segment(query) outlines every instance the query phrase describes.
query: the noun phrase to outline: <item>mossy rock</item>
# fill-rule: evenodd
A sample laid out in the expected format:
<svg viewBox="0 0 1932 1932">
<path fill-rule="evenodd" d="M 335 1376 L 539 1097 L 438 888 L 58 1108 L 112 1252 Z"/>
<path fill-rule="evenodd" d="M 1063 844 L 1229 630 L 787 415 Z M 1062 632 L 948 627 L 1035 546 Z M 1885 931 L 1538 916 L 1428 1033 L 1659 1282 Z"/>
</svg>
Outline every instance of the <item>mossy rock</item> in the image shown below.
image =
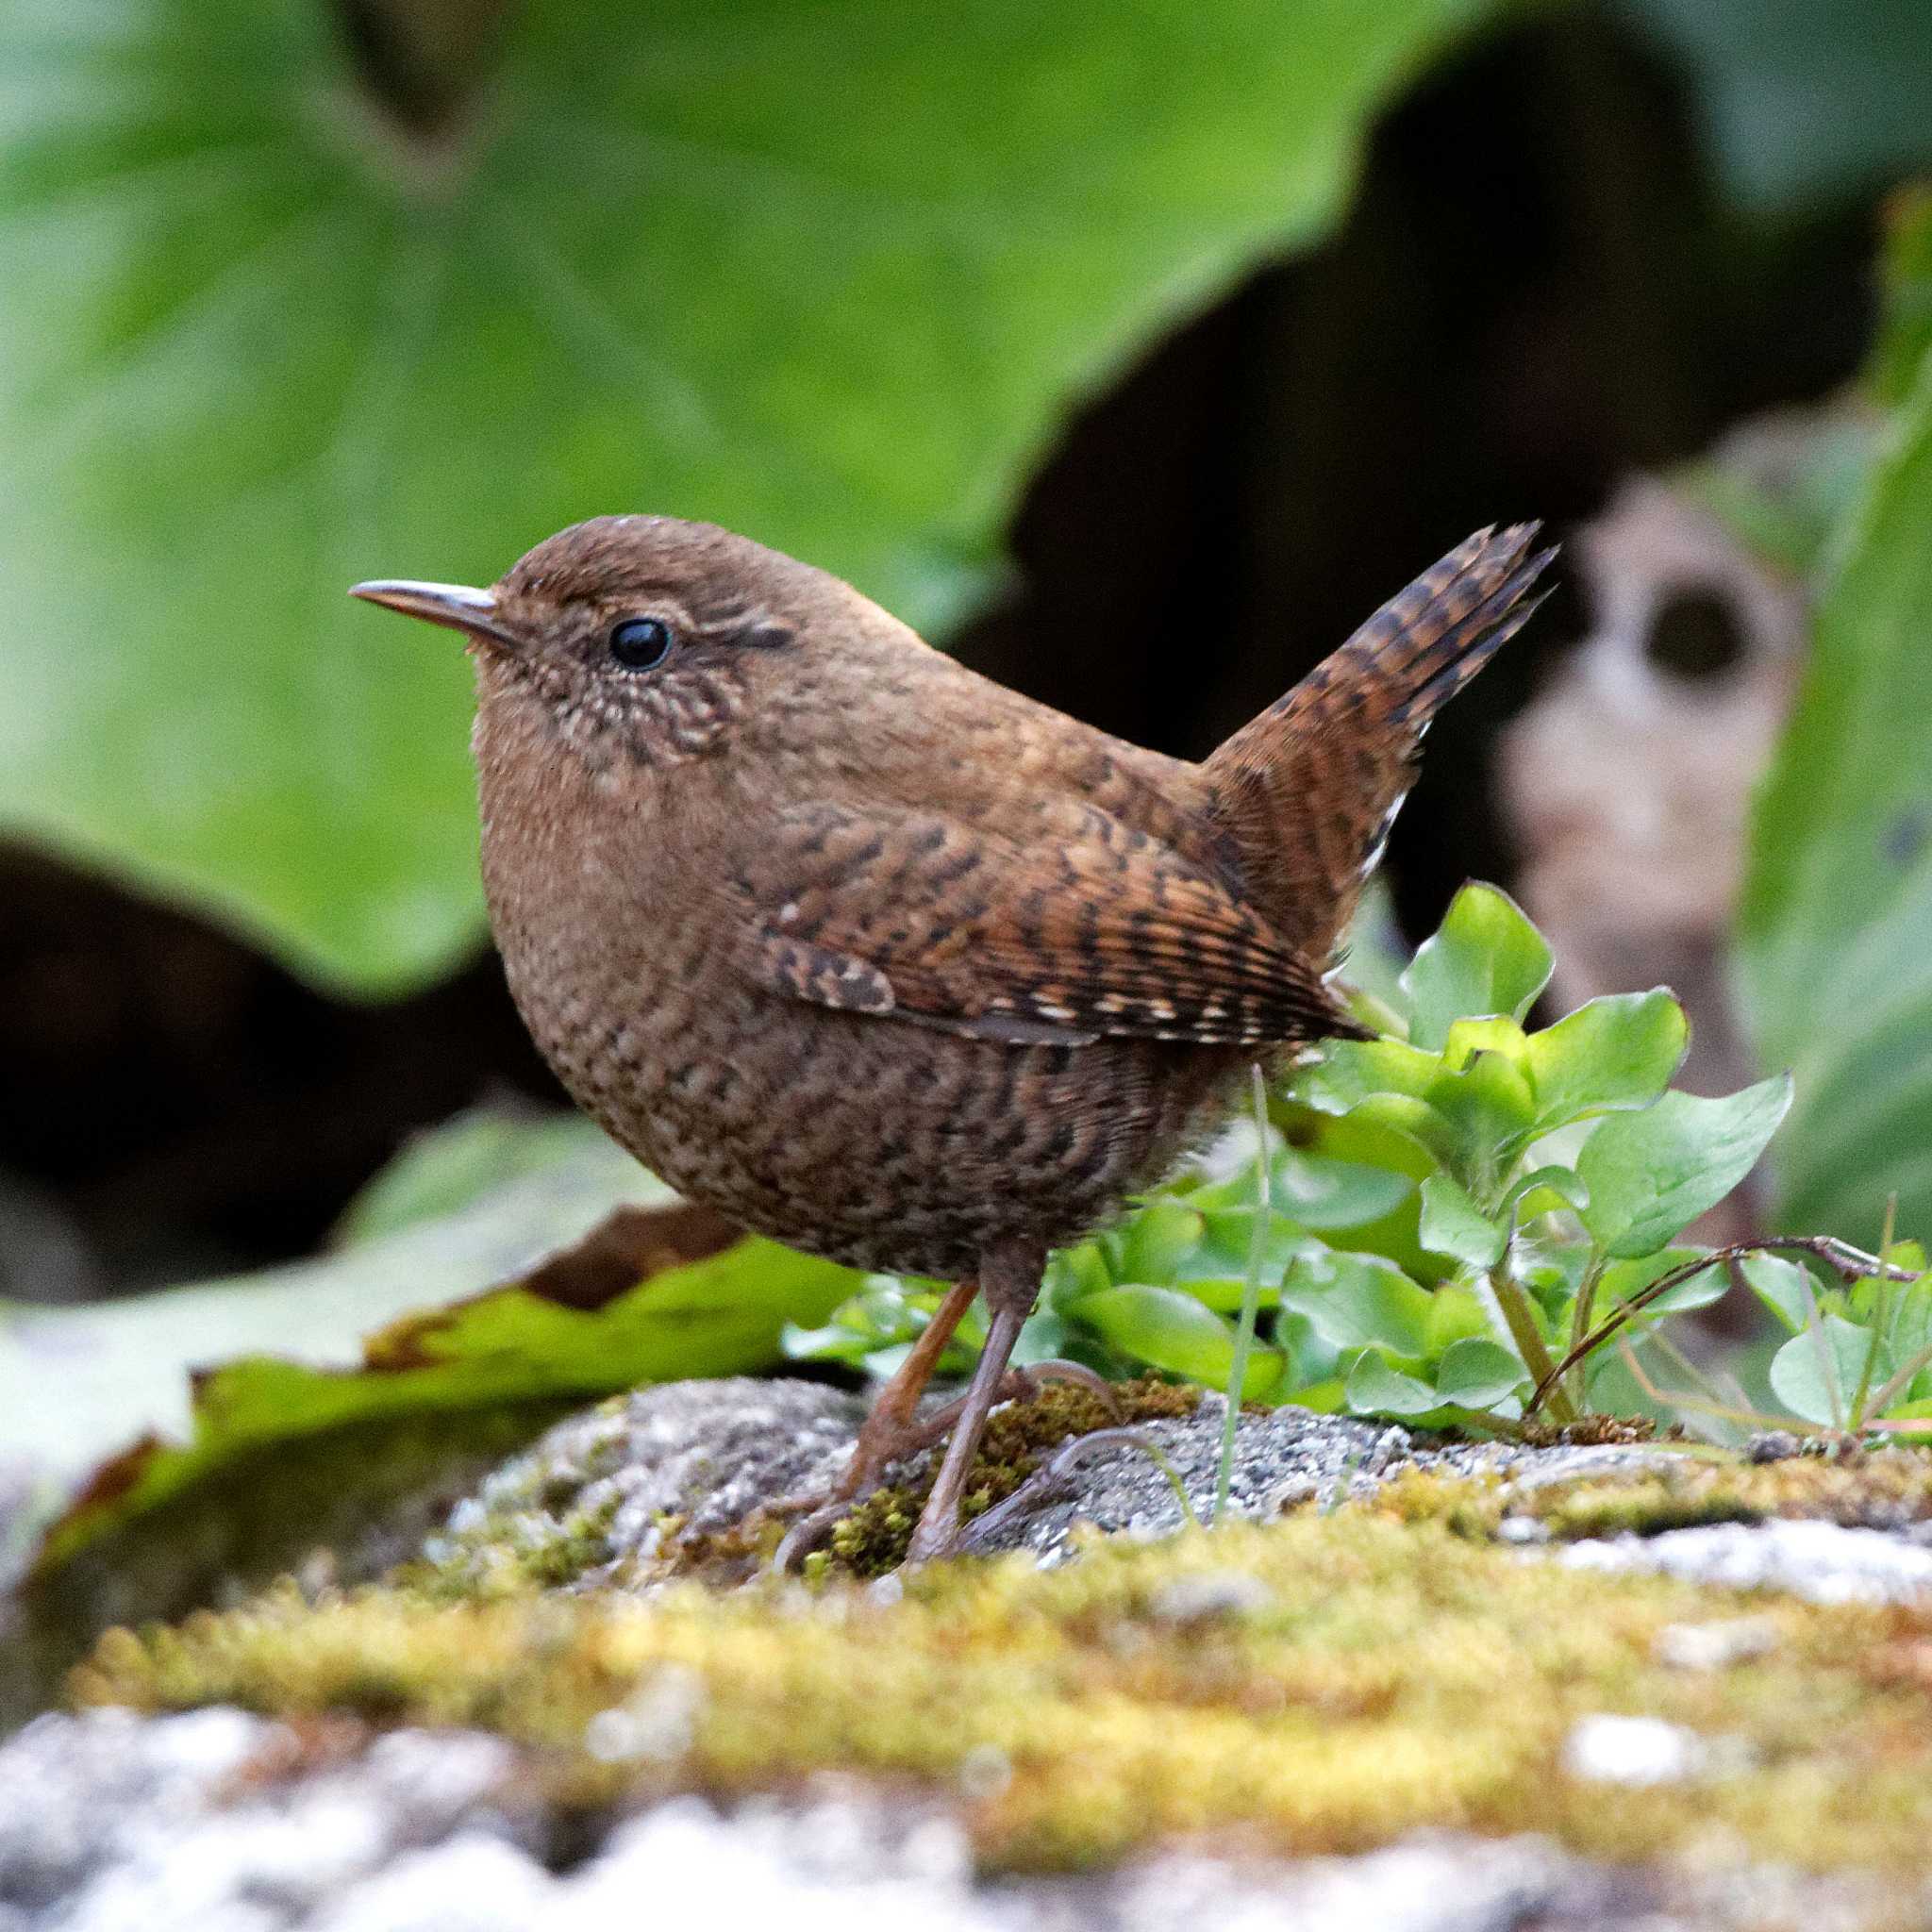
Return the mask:
<svg viewBox="0 0 1932 1932">
<path fill-rule="evenodd" d="M 1932 1805 L 1932 1606 L 1811 1604 L 1692 1586 L 1655 1575 L 1582 1574 L 1472 1533 L 1496 1489 L 1478 1482 L 1456 1509 L 1441 1483 L 1425 1509 L 1417 1491 L 1151 1542 L 1094 1537 L 1073 1562 L 1045 1571 L 1024 1557 L 940 1565 L 889 1584 L 764 1582 L 724 1594 L 686 1582 L 636 1597 L 528 1591 L 459 1606 L 382 1587 L 309 1603 L 291 1587 L 242 1609 L 106 1640 L 74 1681 L 78 1700 L 161 1710 L 225 1703 L 291 1718 L 485 1726 L 532 1751 L 558 1805 L 591 1808 L 689 1789 L 724 1796 L 787 1789 L 825 1771 L 940 1793 L 958 1807 L 989 1868 L 1077 1867 L 1202 1834 L 1291 1854 L 1362 1850 L 1424 1826 L 1542 1835 L 1601 1858 L 1772 1859 L 1807 1867 L 1920 1868 Z M 1655 1717 L 1702 1742 L 1704 1769 L 1687 1782 L 1625 1786 L 1581 1774 L 1568 1754 L 1579 1722 L 1605 1713 Z M 1756 1636 L 1729 1668 L 1692 1670 L 1673 1662 L 1673 1632 L 1749 1613 Z"/>
</svg>

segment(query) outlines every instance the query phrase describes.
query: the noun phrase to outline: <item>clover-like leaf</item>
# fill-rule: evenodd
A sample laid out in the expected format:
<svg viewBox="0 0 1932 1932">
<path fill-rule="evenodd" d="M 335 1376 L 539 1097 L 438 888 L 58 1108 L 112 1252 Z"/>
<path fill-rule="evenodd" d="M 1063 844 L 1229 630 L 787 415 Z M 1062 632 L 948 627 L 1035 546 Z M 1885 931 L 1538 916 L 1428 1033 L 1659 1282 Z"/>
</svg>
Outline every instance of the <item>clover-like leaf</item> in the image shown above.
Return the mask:
<svg viewBox="0 0 1932 1932">
<path fill-rule="evenodd" d="M 1298 1073 L 1294 1094 L 1305 1105 L 1324 1113 L 1342 1115 L 1371 1096 L 1391 1095 L 1422 1099 L 1444 1072 L 1441 1056 L 1402 1041 L 1388 1039 L 1370 1041 L 1340 1041 L 1325 1046 L 1319 1060 Z"/>
<path fill-rule="evenodd" d="M 1578 1214 L 1588 1205 L 1589 1190 L 1572 1170 L 1553 1163 L 1539 1168 L 1513 1182 L 1503 1203 L 1504 1211 L 1523 1223 L 1541 1214 L 1567 1208 Z"/>
<path fill-rule="evenodd" d="M 1440 1051 L 1444 1063 L 1452 1071 L 1464 1071 L 1477 1053 L 1490 1052 L 1498 1054 L 1510 1063 L 1522 1067 L 1526 1061 L 1528 1037 L 1516 1020 L 1503 1016 L 1463 1018 L 1453 1023 Z"/>
<path fill-rule="evenodd" d="M 1622 1259 L 1654 1253 L 1691 1221 L 1724 1198 L 1755 1165 L 1790 1104 L 1790 1076 L 1779 1075 L 1724 1098 L 1709 1099 L 1673 1091 L 1641 1112 L 1610 1114 L 1595 1128 L 1577 1158 L 1576 1170 L 1590 1191 L 1590 1204 L 1581 1216 L 1586 1226 L 1609 1255 Z"/>
<path fill-rule="evenodd" d="M 1501 1168 L 1509 1150 L 1521 1145 L 1532 1130 L 1535 1098 L 1523 1067 L 1506 1051 L 1485 1050 L 1477 1052 L 1460 1072 L 1442 1074 L 1429 1088 L 1425 1104 L 1448 1124 L 1448 1160 L 1466 1178 Z"/>
<path fill-rule="evenodd" d="M 1159 1285 L 1172 1283 L 1185 1259 L 1198 1247 L 1207 1229 L 1206 1218 L 1191 1206 L 1172 1198 L 1156 1198 L 1134 1213 L 1111 1240 L 1117 1244 L 1112 1270 L 1116 1279 Z"/>
<path fill-rule="evenodd" d="M 1492 1320 L 1487 1304 L 1461 1281 L 1452 1279 L 1430 1290 L 1424 1357 L 1434 1361 L 1461 1340 L 1492 1334 Z"/>
<path fill-rule="evenodd" d="M 1175 1285 L 1179 1290 L 1218 1313 L 1237 1312 L 1245 1299 L 1247 1285 L 1245 1277 L 1235 1275 L 1191 1277 Z M 1263 1282 L 1257 1286 L 1257 1307 L 1263 1309 L 1278 1306 L 1279 1286 Z"/>
<path fill-rule="evenodd" d="M 1041 1305 L 1058 1312 L 1114 1284 L 1116 1278 L 1108 1261 L 1106 1251 L 1098 1240 L 1091 1240 L 1054 1252 L 1049 1256 L 1041 1298 Z"/>
<path fill-rule="evenodd" d="M 1458 891 L 1438 932 L 1423 942 L 1400 981 L 1410 1008 L 1409 1041 L 1423 1048 L 1441 1048 L 1456 1020 L 1481 1016 L 1501 1016 L 1521 1021 L 1547 983 L 1553 964 L 1549 947 L 1537 928 L 1507 895 L 1492 886 L 1471 883 Z"/>
<path fill-rule="evenodd" d="M 1274 1209 L 1302 1226 L 1320 1233 L 1341 1232 L 1377 1221 L 1399 1206 L 1413 1190 L 1414 1183 L 1404 1174 L 1364 1163 L 1307 1155 L 1291 1148 L 1286 1151 L 1271 1175 Z"/>
</svg>

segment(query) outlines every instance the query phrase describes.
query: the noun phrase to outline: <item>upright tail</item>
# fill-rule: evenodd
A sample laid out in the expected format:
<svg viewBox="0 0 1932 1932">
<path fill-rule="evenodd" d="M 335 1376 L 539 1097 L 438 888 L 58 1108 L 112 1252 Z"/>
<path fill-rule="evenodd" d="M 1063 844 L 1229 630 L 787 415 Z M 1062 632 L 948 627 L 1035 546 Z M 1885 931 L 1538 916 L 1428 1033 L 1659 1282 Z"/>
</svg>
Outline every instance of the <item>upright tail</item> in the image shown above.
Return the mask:
<svg viewBox="0 0 1932 1932">
<path fill-rule="evenodd" d="M 1384 606 L 1286 695 L 1221 745 L 1205 763 L 1215 813 L 1236 843 L 1245 882 L 1279 931 L 1315 960 L 1334 956 L 1415 774 L 1423 737 L 1438 710 L 1525 624 L 1542 599 L 1527 594 L 1557 551 L 1529 552 L 1540 526 L 1534 523 L 1474 534 Z"/>
</svg>

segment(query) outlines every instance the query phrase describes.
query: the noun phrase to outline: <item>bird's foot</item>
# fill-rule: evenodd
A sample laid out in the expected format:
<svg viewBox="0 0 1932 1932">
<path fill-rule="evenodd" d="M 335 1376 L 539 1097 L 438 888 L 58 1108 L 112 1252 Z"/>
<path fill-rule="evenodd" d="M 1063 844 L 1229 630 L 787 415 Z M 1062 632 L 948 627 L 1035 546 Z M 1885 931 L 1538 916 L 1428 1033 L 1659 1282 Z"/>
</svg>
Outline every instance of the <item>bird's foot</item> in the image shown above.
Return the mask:
<svg viewBox="0 0 1932 1932">
<path fill-rule="evenodd" d="M 1040 1506 L 1066 1482 L 1076 1467 L 1097 1450 L 1124 1446 L 1138 1449 L 1158 1463 L 1176 1486 L 1176 1493 L 1189 1522 L 1197 1521 L 1185 1491 L 1160 1446 L 1143 1431 L 1126 1426 L 1115 1426 L 1087 1432 L 1067 1441 L 1011 1494 L 959 1527 L 942 1555 L 969 1555 L 981 1548 L 1004 1525 Z"/>
<path fill-rule="evenodd" d="M 782 1540 L 772 1562 L 775 1574 L 786 1574 L 823 1542 L 835 1523 L 879 1487 L 889 1465 L 929 1448 L 946 1437 L 963 1415 L 968 1398 L 961 1395 L 924 1417 L 906 1420 L 874 1409 L 867 1418 L 847 1464 L 829 1492 L 810 1492 L 781 1498 L 764 1507 L 772 1516 L 806 1512 Z M 1000 1383 L 996 1400 L 1003 1402 L 1031 1398 L 1054 1381 L 1085 1388 L 1116 1417 L 1120 1410 L 1110 1383 L 1084 1364 L 1055 1358 L 1008 1371 Z"/>
</svg>

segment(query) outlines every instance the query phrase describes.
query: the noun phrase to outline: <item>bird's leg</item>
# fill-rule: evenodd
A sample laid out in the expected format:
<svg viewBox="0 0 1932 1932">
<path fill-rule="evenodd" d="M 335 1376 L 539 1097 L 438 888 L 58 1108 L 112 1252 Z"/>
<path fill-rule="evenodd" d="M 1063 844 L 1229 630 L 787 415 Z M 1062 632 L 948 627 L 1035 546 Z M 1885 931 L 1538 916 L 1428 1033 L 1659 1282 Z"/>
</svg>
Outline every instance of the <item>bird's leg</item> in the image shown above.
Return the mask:
<svg viewBox="0 0 1932 1932">
<path fill-rule="evenodd" d="M 908 1563 L 917 1564 L 945 1554 L 958 1535 L 960 1507 L 970 1471 L 991 1410 L 999 1399 L 1012 1350 L 1037 1294 L 1044 1257 L 1031 1247 L 994 1252 L 982 1267 L 981 1279 L 991 1316 L 989 1331 L 937 1478 L 908 1550 Z"/>
<path fill-rule="evenodd" d="M 937 1361 L 974 1299 L 979 1284 L 966 1279 L 950 1289 L 904 1361 L 876 1395 L 862 1425 L 848 1463 L 829 1493 L 831 1502 L 846 1502 L 873 1488 L 888 1461 L 923 1445 L 923 1440 L 908 1442 L 909 1426 Z"/>
<path fill-rule="evenodd" d="M 1058 1382 L 1078 1387 L 1093 1396 L 1110 1419 L 1117 1422 L 1123 1413 L 1113 1385 L 1098 1373 L 1081 1363 L 1062 1358 L 1049 1358 L 1008 1370 L 996 1393 L 995 1402 L 1024 1400 L 1037 1396 L 1047 1385 Z M 969 1397 L 961 1394 L 908 1427 L 905 1439 L 908 1453 L 939 1441 L 950 1432 L 966 1408 Z"/>
</svg>

